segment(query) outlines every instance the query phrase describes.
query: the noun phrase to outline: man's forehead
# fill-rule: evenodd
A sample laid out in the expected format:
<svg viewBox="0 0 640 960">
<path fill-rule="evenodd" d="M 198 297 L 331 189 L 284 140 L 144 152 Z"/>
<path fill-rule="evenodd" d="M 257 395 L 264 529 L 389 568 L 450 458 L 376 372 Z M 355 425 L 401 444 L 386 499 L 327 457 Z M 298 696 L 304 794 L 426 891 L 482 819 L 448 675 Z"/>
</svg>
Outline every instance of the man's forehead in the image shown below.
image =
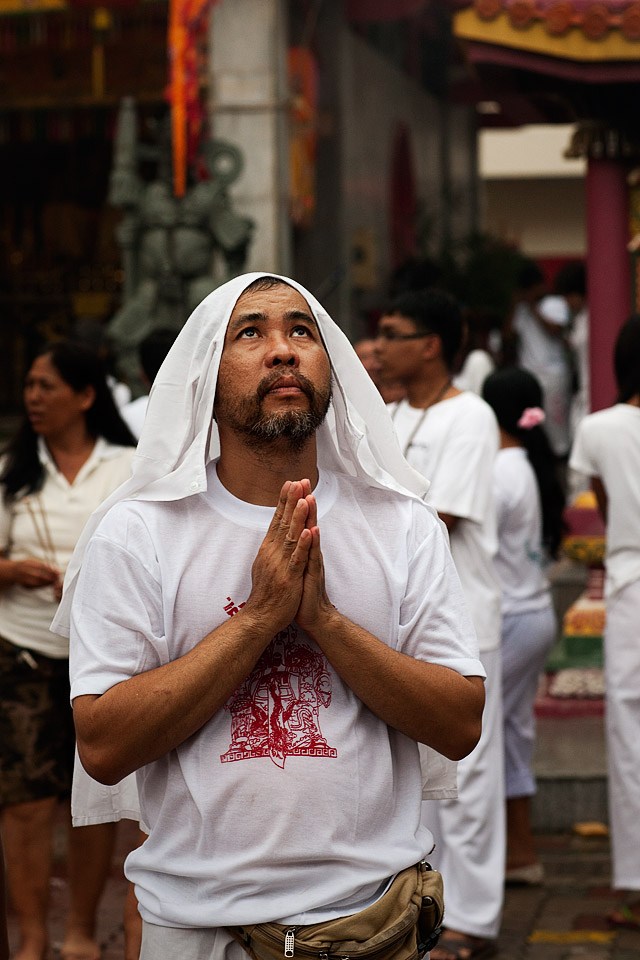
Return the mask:
<svg viewBox="0 0 640 960">
<path fill-rule="evenodd" d="M 257 311 L 267 313 L 273 310 L 298 310 L 308 314 L 313 320 L 313 314 L 307 301 L 301 293 L 286 283 L 278 283 L 267 287 L 256 286 L 243 291 L 236 302 L 231 315 L 232 318 L 240 314 Z"/>
</svg>

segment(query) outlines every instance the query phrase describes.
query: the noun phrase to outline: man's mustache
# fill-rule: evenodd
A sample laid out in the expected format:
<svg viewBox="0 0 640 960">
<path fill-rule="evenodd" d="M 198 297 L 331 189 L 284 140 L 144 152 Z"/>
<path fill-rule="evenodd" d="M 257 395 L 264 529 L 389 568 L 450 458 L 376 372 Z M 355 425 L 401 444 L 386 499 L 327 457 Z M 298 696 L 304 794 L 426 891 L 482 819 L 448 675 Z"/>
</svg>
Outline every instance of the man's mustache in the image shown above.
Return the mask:
<svg viewBox="0 0 640 960">
<path fill-rule="evenodd" d="M 263 399 L 277 382 L 284 380 L 299 387 L 310 399 L 314 397 L 316 391 L 312 383 L 304 375 L 297 373 L 295 374 L 278 372 L 277 374 L 266 377 L 260 381 L 257 390 L 257 395 L 259 400 Z"/>
</svg>

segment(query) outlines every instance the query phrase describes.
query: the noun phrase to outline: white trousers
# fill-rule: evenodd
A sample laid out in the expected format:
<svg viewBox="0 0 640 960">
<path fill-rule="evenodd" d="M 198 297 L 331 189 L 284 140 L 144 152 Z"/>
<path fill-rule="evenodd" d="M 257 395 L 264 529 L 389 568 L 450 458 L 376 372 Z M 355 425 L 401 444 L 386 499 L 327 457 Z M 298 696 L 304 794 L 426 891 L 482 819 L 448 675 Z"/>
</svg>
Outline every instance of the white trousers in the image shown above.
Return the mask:
<svg viewBox="0 0 640 960">
<path fill-rule="evenodd" d="M 536 730 L 534 706 L 540 675 L 556 635 L 556 616 L 550 601 L 548 606 L 539 610 L 504 615 L 502 622 L 502 685 L 504 728 L 505 770 L 505 796 L 509 798 L 533 796 L 536 789 L 532 766 Z"/>
<path fill-rule="evenodd" d="M 437 848 L 428 860 L 442 872 L 445 886 L 445 925 L 450 929 L 474 936 L 496 939 L 500 928 L 503 902 L 506 847 L 502 698 L 501 693 L 501 653 L 499 648 L 480 655 L 487 674 L 486 699 L 481 739 L 475 749 L 458 766 L 459 800 L 424 801 L 422 805 L 422 821 L 433 832 Z"/>
<path fill-rule="evenodd" d="M 142 946 L 139 960 L 247 960 L 247 955 L 240 945 L 222 928 L 190 928 L 186 929 L 162 926 L 143 922 Z"/>
<path fill-rule="evenodd" d="M 616 889 L 640 891 L 640 601 L 640 580 L 624 588 L 607 602 L 605 641 L 606 720 L 608 764 L 609 815 L 611 832 L 613 884 Z"/>
</svg>

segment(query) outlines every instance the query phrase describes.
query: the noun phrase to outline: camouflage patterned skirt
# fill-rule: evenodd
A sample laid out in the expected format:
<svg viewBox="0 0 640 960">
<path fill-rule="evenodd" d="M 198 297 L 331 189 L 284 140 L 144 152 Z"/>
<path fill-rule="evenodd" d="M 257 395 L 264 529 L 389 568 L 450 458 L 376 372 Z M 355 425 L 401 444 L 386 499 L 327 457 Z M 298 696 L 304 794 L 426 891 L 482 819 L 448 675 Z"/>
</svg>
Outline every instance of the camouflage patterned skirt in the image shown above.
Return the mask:
<svg viewBox="0 0 640 960">
<path fill-rule="evenodd" d="M 69 700 L 68 660 L 49 658 L 33 651 L 26 651 L 0 637 L 0 806 L 31 801 L 54 796 L 64 796 L 70 793 L 75 742 L 72 713 Z"/>
</svg>

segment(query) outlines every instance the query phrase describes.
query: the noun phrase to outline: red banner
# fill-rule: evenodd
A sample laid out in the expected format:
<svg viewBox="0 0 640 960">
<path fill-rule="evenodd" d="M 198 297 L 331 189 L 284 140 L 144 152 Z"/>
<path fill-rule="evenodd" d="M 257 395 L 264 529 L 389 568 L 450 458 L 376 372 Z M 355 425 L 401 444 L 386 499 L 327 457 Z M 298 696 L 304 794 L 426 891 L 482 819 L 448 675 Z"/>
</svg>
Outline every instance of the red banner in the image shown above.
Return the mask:
<svg viewBox="0 0 640 960">
<path fill-rule="evenodd" d="M 203 116 L 203 109 L 199 94 L 198 59 L 197 47 L 199 35 L 206 21 L 209 10 L 219 0 L 170 0 L 169 12 L 168 45 L 170 76 L 168 88 L 168 97 L 171 107 L 171 118 L 174 192 L 177 197 L 183 196 L 186 190 L 187 170 L 188 164 L 194 160 L 197 150 Z"/>
</svg>

